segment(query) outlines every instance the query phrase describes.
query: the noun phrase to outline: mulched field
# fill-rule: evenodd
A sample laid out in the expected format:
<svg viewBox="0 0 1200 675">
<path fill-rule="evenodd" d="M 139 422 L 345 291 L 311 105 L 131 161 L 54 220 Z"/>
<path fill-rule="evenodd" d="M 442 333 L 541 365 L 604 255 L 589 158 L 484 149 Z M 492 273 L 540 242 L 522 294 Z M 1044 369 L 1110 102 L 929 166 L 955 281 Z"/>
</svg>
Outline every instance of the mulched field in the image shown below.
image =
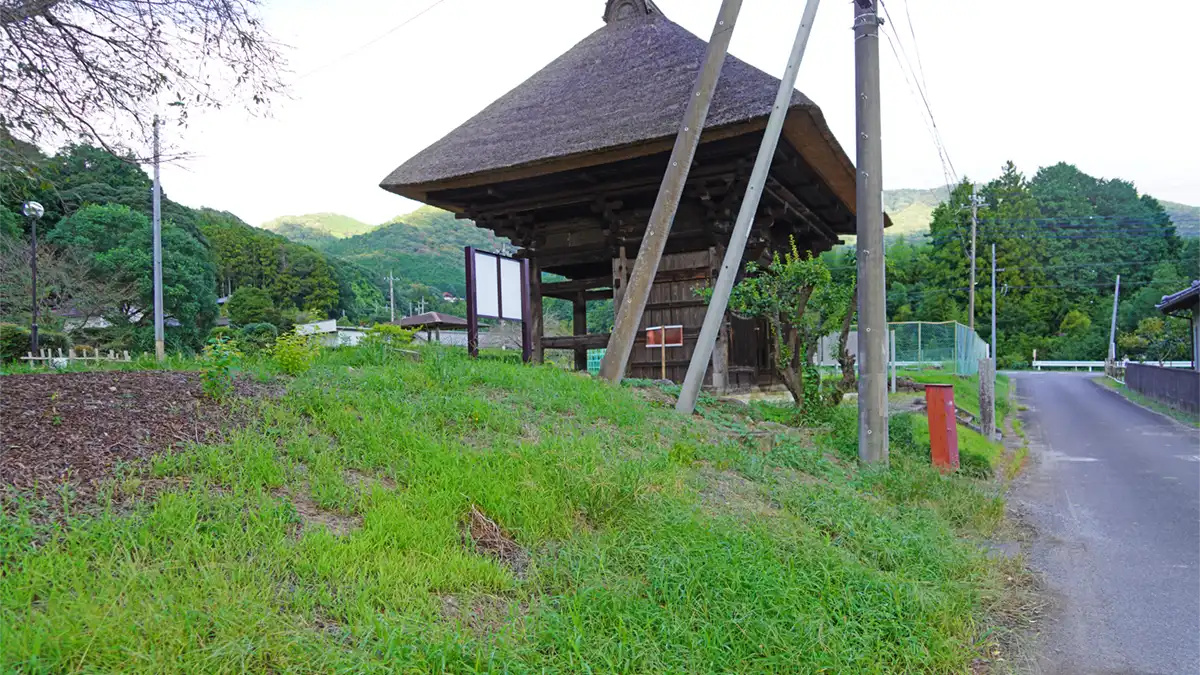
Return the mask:
<svg viewBox="0 0 1200 675">
<path fill-rule="evenodd" d="M 234 421 L 229 409 L 203 397 L 199 373 L 170 371 L 102 372 L 7 375 L 0 378 L 0 491 L 11 485 L 20 491 L 46 492 L 65 482 L 84 495 L 112 473 L 116 464 L 141 460 L 184 442 L 214 440 Z"/>
</svg>

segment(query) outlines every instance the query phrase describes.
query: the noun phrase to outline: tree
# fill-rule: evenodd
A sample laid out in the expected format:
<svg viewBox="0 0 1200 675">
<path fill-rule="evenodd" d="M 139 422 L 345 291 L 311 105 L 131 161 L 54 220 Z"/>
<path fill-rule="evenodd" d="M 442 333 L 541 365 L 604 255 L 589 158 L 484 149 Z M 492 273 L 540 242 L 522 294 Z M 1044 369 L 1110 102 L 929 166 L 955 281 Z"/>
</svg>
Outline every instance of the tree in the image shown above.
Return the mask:
<svg viewBox="0 0 1200 675">
<path fill-rule="evenodd" d="M 729 303 L 730 310 L 738 317 L 764 319 L 768 325 L 776 371 L 800 408 L 811 408 L 819 404 L 820 376 L 811 361 L 819 339 L 838 329 L 850 304 L 851 290 L 846 286 L 833 283 L 830 268 L 808 253 L 800 254 L 793 239 L 790 248 L 782 258 L 777 254 L 765 269 L 752 262 L 747 264 L 745 277 L 733 288 Z"/>
<path fill-rule="evenodd" d="M 149 349 L 153 341 L 151 329 L 153 325 L 152 230 L 149 218 L 122 205 L 86 206 L 61 221 L 47 237 L 47 242 L 62 247 L 70 247 L 91 257 L 91 278 L 129 284 L 137 291 L 126 298 L 106 319 L 130 329 L 134 348 Z M 165 313 L 180 324 L 168 330 L 179 348 L 198 349 L 216 317 L 215 271 L 207 249 L 193 235 L 165 221 L 162 228 L 163 272 L 163 294 Z"/>
<path fill-rule="evenodd" d="M 23 228 L 20 217 L 12 211 L 6 208 L 0 207 L 0 236 L 6 236 L 15 238 L 21 236 Z"/>
<path fill-rule="evenodd" d="M 231 323 L 237 326 L 243 326 L 256 323 L 278 323 L 279 317 L 266 291 L 252 286 L 244 286 L 239 288 L 230 295 L 225 307 Z"/>
<path fill-rule="evenodd" d="M 80 139 L 114 150 L 135 139 L 137 147 L 145 147 L 153 101 L 164 106 L 163 112 L 183 122 L 194 109 L 216 107 L 240 97 L 250 108 L 260 108 L 282 89 L 276 74 L 282 63 L 278 47 L 265 32 L 257 15 L 256 0 L 0 0 L 0 21 L 3 74 L 0 78 L 0 110 L 4 110 L 1 126 L 16 137 L 40 145 L 55 145 Z"/>
<path fill-rule="evenodd" d="M 39 324 L 46 327 L 57 327 L 61 325 L 57 317 L 67 316 L 85 326 L 90 319 L 102 317 L 135 292 L 132 286 L 115 279 L 103 278 L 93 274 L 90 257 L 77 251 L 43 243 L 38 248 L 38 282 Z M 0 233 L 0 321 L 26 325 L 30 323 L 32 282 L 29 240 Z"/>
<path fill-rule="evenodd" d="M 1140 320 L 1135 330 L 1118 336 L 1118 345 L 1124 355 L 1139 360 L 1146 360 L 1162 362 L 1169 360 L 1182 360 L 1188 358 L 1189 336 L 1186 323 L 1179 320 L 1169 321 L 1160 316 L 1151 316 Z"/>
</svg>

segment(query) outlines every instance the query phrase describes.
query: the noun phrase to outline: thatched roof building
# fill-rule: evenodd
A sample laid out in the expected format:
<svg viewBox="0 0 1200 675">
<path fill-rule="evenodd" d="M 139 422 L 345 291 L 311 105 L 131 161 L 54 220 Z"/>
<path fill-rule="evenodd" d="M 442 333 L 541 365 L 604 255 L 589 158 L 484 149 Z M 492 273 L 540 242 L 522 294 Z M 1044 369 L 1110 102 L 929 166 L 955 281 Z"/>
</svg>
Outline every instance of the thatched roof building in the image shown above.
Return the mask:
<svg viewBox="0 0 1200 675">
<path fill-rule="evenodd" d="M 543 295 L 573 299 L 578 309 L 589 300 L 615 296 L 618 302 L 666 166 L 672 145 L 706 51 L 706 42 L 668 19 L 648 0 L 607 0 L 604 25 L 533 76 L 390 173 L 380 185 L 386 190 L 452 211 L 515 241 L 536 270 L 559 273 L 573 281 L 535 285 L 535 307 Z M 725 62 L 644 321 L 649 325 L 683 323 L 687 340 L 694 340 L 704 311 L 693 290 L 707 283 L 719 266 L 780 81 L 730 55 Z M 798 91 L 793 94 L 784 129 L 751 236 L 745 260 L 765 257 L 796 239 L 801 248 L 824 251 L 855 229 L 855 171 L 848 157 L 832 135 L 817 105 Z M 717 387 L 761 384 L 760 371 L 770 372 L 768 357 L 752 326 L 733 326 L 729 338 L 742 352 L 715 366 Z M 589 335 L 578 325 L 574 337 L 545 339 L 544 346 L 576 349 L 579 363 L 586 363 L 585 348 L 605 346 L 607 335 Z M 691 351 L 691 344 L 671 359 L 671 376 L 681 378 Z M 631 361 L 634 375 L 653 355 L 638 346 Z M 729 375 L 739 368 L 750 373 L 745 378 Z"/>
</svg>

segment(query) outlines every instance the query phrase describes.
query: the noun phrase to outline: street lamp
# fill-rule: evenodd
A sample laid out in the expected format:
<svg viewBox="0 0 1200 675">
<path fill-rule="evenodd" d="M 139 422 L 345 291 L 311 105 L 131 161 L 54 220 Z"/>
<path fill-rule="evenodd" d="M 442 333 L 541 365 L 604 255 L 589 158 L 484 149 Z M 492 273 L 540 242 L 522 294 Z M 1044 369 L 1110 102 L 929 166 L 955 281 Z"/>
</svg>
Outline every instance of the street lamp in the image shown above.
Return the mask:
<svg viewBox="0 0 1200 675">
<path fill-rule="evenodd" d="M 38 328 L 37 267 L 37 222 L 44 214 L 44 207 L 36 201 L 28 201 L 23 206 L 23 213 L 30 219 L 31 231 L 31 275 L 32 281 L 31 304 L 31 327 L 30 350 L 32 355 L 38 354 Z"/>
</svg>

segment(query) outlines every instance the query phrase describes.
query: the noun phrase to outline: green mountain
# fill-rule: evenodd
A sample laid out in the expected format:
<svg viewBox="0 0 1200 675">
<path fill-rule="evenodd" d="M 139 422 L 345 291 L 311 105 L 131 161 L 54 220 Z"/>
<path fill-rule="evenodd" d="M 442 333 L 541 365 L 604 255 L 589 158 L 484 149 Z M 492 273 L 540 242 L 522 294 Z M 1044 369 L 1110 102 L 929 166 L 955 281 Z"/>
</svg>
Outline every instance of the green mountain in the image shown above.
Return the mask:
<svg viewBox="0 0 1200 675">
<path fill-rule="evenodd" d="M 376 227 L 348 216 L 334 213 L 316 213 L 312 214 L 282 216 L 261 224 L 261 228 L 273 231 L 295 241 L 303 243 L 311 243 L 327 238 L 343 238 L 366 233 Z"/>
<path fill-rule="evenodd" d="M 893 226 L 887 230 L 887 235 L 904 235 L 923 234 L 928 232 L 933 210 L 940 202 L 944 201 L 948 193 L 946 186 L 929 189 L 905 189 L 885 190 L 883 194 L 884 209 L 892 218 Z M 1200 207 L 1160 200 L 1160 204 L 1171 218 L 1180 236 L 1191 237 L 1200 237 Z"/>
<path fill-rule="evenodd" d="M 884 209 L 891 217 L 893 225 L 886 231 L 890 235 L 905 235 L 922 234 L 928 232 L 933 210 L 948 194 L 946 186 L 929 189 L 907 189 L 885 190 L 883 194 Z"/>
<path fill-rule="evenodd" d="M 437 297 L 446 291 L 460 297 L 465 293 L 463 247 L 468 245 L 488 250 L 498 249 L 508 241 L 476 226 L 471 221 L 456 219 L 452 213 L 429 206 L 424 206 L 410 213 L 398 216 L 366 233 L 339 239 L 328 238 L 311 244 L 318 249 L 367 269 L 380 280 L 391 274 L 395 275 L 398 301 Z"/>
<path fill-rule="evenodd" d="M 1159 200 L 1162 206 L 1176 226 L 1177 231 L 1181 236 L 1194 237 L 1200 237 L 1200 206 L 1192 206 L 1163 200 Z"/>
</svg>

